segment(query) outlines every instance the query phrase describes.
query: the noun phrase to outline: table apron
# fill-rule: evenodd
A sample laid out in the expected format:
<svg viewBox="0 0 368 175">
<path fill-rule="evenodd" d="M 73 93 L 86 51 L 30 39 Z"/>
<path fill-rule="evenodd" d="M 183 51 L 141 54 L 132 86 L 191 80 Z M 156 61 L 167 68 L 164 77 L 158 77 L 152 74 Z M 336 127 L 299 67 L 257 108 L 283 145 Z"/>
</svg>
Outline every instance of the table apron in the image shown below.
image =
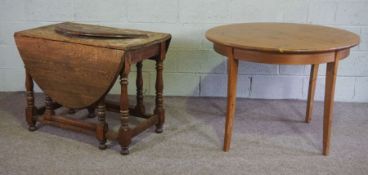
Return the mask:
<svg viewBox="0 0 368 175">
<path fill-rule="evenodd" d="M 148 46 L 133 50 L 129 51 L 127 51 L 125 55 L 125 59 L 129 59 L 129 62 L 132 64 L 134 64 L 141 61 L 159 56 L 160 52 L 160 43 L 156 44 Z"/>
<path fill-rule="evenodd" d="M 248 50 L 234 48 L 234 55 L 235 59 L 247 61 L 260 63 L 275 64 L 318 64 L 331 62 L 335 62 L 335 52 L 337 52 L 336 59 L 340 60 L 346 58 L 350 52 L 350 48 L 334 51 L 329 52 L 309 53 L 285 53 L 267 52 Z M 227 46 L 220 45 L 218 44 L 214 44 L 214 50 L 222 55 L 227 56 L 226 51 Z"/>
</svg>

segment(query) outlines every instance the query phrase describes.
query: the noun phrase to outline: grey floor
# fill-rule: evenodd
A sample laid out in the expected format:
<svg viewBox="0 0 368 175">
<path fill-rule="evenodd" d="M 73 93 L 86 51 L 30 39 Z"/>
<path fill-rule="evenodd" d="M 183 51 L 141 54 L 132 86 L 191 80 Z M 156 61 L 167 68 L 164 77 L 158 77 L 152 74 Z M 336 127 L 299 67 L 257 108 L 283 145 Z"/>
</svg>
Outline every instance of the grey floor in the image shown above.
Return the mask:
<svg viewBox="0 0 368 175">
<path fill-rule="evenodd" d="M 322 120 L 323 106 L 321 102 L 316 103 L 313 119 L 311 124 L 304 123 L 305 102 L 293 100 L 260 100 L 238 99 L 231 150 L 227 154 L 221 151 L 222 146 L 226 98 L 199 98 L 169 97 L 165 98 L 166 116 L 167 118 L 163 134 L 155 134 L 152 128 L 135 138 L 130 149 L 131 154 L 127 156 L 120 156 L 119 151 L 119 145 L 115 142 L 108 142 L 109 149 L 103 151 L 97 150 L 97 140 L 92 136 L 82 134 L 49 126 L 42 126 L 35 132 L 28 132 L 24 119 L 24 95 L 20 92 L 15 93 L 0 93 L 0 174 L 10 175 L 65 174 L 171 174 L 306 174 L 368 174 L 368 104 L 348 103 L 336 103 L 333 132 L 331 154 L 327 157 L 321 155 L 322 135 Z M 118 128 L 118 115 L 107 113 L 111 128 Z M 151 110 L 154 98 L 147 98 L 147 108 Z M 37 104 L 42 103 L 42 95 L 37 95 Z M 87 113 L 81 110 L 78 115 L 82 116 Z M 115 95 L 110 99 L 117 100 Z"/>
</svg>

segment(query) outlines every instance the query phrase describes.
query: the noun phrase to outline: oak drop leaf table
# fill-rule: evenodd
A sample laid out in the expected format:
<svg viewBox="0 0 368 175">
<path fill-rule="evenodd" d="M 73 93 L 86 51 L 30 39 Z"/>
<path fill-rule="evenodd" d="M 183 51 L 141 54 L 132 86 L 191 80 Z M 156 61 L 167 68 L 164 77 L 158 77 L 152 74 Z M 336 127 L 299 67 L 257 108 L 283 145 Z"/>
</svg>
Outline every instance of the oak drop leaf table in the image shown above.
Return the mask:
<svg viewBox="0 0 368 175">
<path fill-rule="evenodd" d="M 323 154 L 328 156 L 330 146 L 331 126 L 333 115 L 334 95 L 336 78 L 339 61 L 347 57 L 350 52 L 350 48 L 359 44 L 359 36 L 348 31 L 329 27 L 315 25 L 284 23 L 244 23 L 242 24 L 233 24 L 215 27 L 206 32 L 207 39 L 214 43 L 214 50 L 219 53 L 227 57 L 228 75 L 227 108 L 224 142 L 223 151 L 229 151 L 231 139 L 234 114 L 236 102 L 236 90 L 238 67 L 238 61 L 242 60 L 260 63 L 277 64 L 311 64 L 309 87 L 305 122 L 309 123 L 311 121 L 315 89 L 319 64 L 327 62 L 324 107 L 323 134 Z"/>
<path fill-rule="evenodd" d="M 106 139 L 117 140 L 121 146 L 121 154 L 129 154 L 128 148 L 133 137 L 155 124 L 156 132 L 161 133 L 165 117 L 165 112 L 163 106 L 163 63 L 171 38 L 170 34 L 126 29 L 122 29 L 66 22 L 17 32 L 14 35 L 17 46 L 25 66 L 26 74 L 26 93 L 27 105 L 25 111 L 30 132 L 36 130 L 36 122 L 38 121 L 43 124 L 50 124 L 83 132 L 94 134 L 98 140 L 100 149 L 106 149 Z M 143 102 L 143 89 L 142 64 L 143 60 L 151 60 L 156 62 L 156 102 L 153 114 L 146 114 Z M 92 118 L 97 115 L 98 122 L 91 122 L 56 114 L 55 110 L 61 106 L 71 109 L 70 111 L 81 109 L 89 109 L 88 117 Z M 137 75 L 136 82 L 137 90 L 136 105 L 130 109 L 128 103 L 128 74 L 135 63 L 137 68 Z M 118 133 L 109 128 L 105 118 L 106 111 L 119 112 L 121 124 Z M 105 99 L 106 95 L 112 87 L 119 76 L 121 88 L 120 103 L 114 103 Z M 46 95 L 45 106 L 37 108 L 34 104 L 33 85 L 34 80 Z M 134 127 L 128 121 L 131 115 L 146 119 Z"/>
</svg>

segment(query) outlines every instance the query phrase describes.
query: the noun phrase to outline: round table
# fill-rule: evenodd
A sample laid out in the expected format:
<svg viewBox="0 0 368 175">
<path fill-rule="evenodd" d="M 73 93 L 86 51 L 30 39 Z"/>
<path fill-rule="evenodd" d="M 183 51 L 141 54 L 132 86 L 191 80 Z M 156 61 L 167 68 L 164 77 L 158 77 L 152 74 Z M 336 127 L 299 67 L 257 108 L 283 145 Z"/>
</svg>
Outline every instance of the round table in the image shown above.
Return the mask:
<svg viewBox="0 0 368 175">
<path fill-rule="evenodd" d="M 323 134 L 323 154 L 328 156 L 330 146 L 331 126 L 333 115 L 334 95 L 336 78 L 339 61 L 349 56 L 350 48 L 359 44 L 359 36 L 348 31 L 324 26 L 305 24 L 281 23 L 244 23 L 242 24 L 234 24 L 219 26 L 211 29 L 206 32 L 207 39 L 214 43 L 214 47 L 215 51 L 227 57 L 228 71 L 227 112 L 226 117 L 224 143 L 223 151 L 228 151 L 230 147 L 234 114 L 236 103 L 236 90 L 238 67 L 238 61 L 241 60 L 260 63 L 277 64 L 312 64 L 311 68 L 309 86 L 306 116 L 306 122 L 309 123 L 311 119 L 316 82 L 319 64 L 327 62 L 324 107 Z"/>
</svg>

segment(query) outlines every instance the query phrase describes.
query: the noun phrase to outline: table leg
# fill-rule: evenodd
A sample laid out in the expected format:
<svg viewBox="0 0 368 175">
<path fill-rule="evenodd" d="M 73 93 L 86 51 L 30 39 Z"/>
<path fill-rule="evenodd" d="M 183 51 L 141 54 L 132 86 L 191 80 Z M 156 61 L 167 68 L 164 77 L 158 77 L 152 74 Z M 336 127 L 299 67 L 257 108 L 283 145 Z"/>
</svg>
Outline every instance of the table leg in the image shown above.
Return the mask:
<svg viewBox="0 0 368 175">
<path fill-rule="evenodd" d="M 120 80 L 121 88 L 120 103 L 121 125 L 119 131 L 119 142 L 121 146 L 121 155 L 125 155 L 129 154 L 129 145 L 131 142 L 131 131 L 129 127 L 129 118 L 128 89 L 128 74 L 123 71 L 121 74 Z"/>
<path fill-rule="evenodd" d="M 33 116 L 33 115 L 37 110 L 34 105 L 34 95 L 33 86 L 34 88 L 33 80 L 30 74 L 29 74 L 26 69 L 25 88 L 26 86 L 26 97 L 27 105 L 25 109 L 25 114 L 27 123 L 29 127 L 28 126 L 29 131 L 34 131 L 37 129 L 35 125 L 36 125 L 36 120 Z"/>
<path fill-rule="evenodd" d="M 231 140 L 232 134 L 233 118 L 234 118 L 236 102 L 236 90 L 237 82 L 238 64 L 238 60 L 234 58 L 234 52 L 232 48 L 228 48 L 227 54 L 228 58 L 228 79 L 227 100 L 227 111 L 225 129 L 224 144 L 223 149 L 225 152 L 229 151 L 230 147 Z"/>
<path fill-rule="evenodd" d="M 137 90 L 136 97 L 137 103 L 135 107 L 135 110 L 138 114 L 143 115 L 145 114 L 145 108 L 143 102 L 143 83 L 142 66 L 142 61 L 141 61 L 136 64 L 137 72 L 136 84 Z"/>
<path fill-rule="evenodd" d="M 88 112 L 88 113 L 87 117 L 90 118 L 94 118 L 95 116 L 95 110 L 94 106 L 91 106 L 87 108 Z"/>
<path fill-rule="evenodd" d="M 335 85 L 337 72 L 339 60 L 335 58 L 335 62 L 333 62 L 327 63 L 326 76 L 325 94 L 324 105 L 324 111 L 323 132 L 323 152 L 324 156 L 329 154 L 330 142 L 331 132 L 331 128 L 333 116 L 334 99 Z"/>
<path fill-rule="evenodd" d="M 166 44 L 163 42 L 160 47 L 160 55 L 156 60 L 156 86 L 155 84 L 156 92 L 156 101 L 154 113 L 157 115 L 158 115 L 158 122 L 156 125 L 156 133 L 162 133 L 163 131 L 163 126 L 165 119 L 165 111 L 163 107 L 163 60 L 165 59 L 166 51 Z"/>
<path fill-rule="evenodd" d="M 315 89 L 317 80 L 319 64 L 313 64 L 311 67 L 310 77 L 309 84 L 308 96 L 307 103 L 306 116 L 305 121 L 306 123 L 310 123 L 311 119 L 312 119 L 313 107 L 315 93 Z"/>
<path fill-rule="evenodd" d="M 54 115 L 55 114 L 54 109 L 53 103 L 51 97 L 49 97 L 46 93 L 45 96 L 45 111 L 44 116 L 45 120 L 50 120 L 48 121 L 52 120 L 52 115 Z"/>
<path fill-rule="evenodd" d="M 108 126 L 105 119 L 106 109 L 105 102 L 104 104 L 104 99 L 101 99 L 97 107 L 97 112 L 98 122 L 96 130 L 96 136 L 100 143 L 99 144 L 99 149 L 102 150 L 106 149 L 107 148 L 106 143 L 107 139 L 106 138 L 106 133 L 108 129 Z"/>
</svg>

